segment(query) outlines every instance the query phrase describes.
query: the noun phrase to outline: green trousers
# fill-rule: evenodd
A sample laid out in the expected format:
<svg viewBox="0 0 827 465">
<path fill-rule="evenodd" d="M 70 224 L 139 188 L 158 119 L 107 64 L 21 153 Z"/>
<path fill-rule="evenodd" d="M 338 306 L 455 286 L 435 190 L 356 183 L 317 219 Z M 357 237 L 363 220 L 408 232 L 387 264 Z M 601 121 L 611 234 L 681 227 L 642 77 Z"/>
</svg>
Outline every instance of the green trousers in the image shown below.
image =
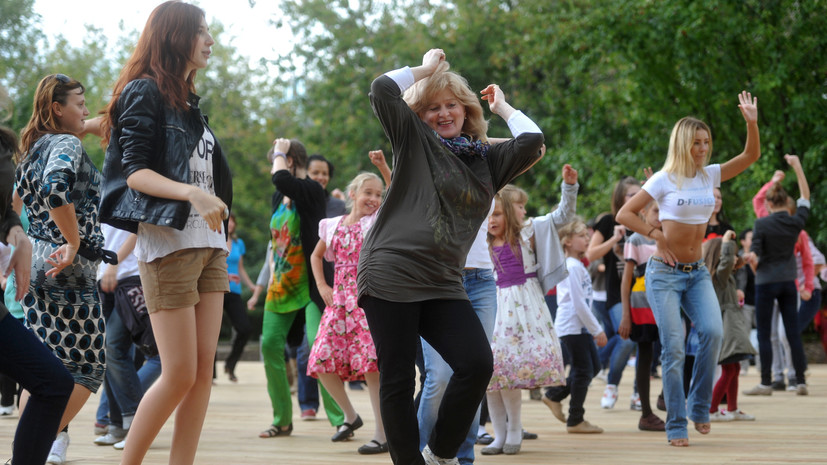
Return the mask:
<svg viewBox="0 0 827 465">
<path fill-rule="evenodd" d="M 285 359 L 284 354 L 287 335 L 298 312 L 282 314 L 266 311 L 264 313 L 261 341 L 261 348 L 264 364 L 268 392 L 273 410 L 273 426 L 286 426 L 292 423 L 292 403 L 289 384 L 287 379 Z M 322 400 L 328 420 L 334 426 L 341 425 L 344 421 L 343 411 L 319 382 Z M 311 347 L 316 336 L 321 318 L 321 313 L 315 304 L 311 302 L 305 309 L 306 327 L 308 343 Z"/>
</svg>

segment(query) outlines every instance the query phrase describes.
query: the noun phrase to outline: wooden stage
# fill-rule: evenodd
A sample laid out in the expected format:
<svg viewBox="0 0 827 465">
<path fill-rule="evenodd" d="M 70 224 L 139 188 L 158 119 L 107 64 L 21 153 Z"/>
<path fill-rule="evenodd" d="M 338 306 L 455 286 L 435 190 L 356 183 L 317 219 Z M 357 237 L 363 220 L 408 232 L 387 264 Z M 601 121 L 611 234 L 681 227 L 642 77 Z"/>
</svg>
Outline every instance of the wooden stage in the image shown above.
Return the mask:
<svg viewBox="0 0 827 465">
<path fill-rule="evenodd" d="M 740 409 L 758 417 L 756 422 L 713 423 L 712 434 L 703 437 L 691 429 L 689 448 L 668 448 L 664 433 L 641 432 L 637 428 L 638 413 L 628 409 L 634 369 L 626 368 L 616 408 L 609 410 L 600 409 L 599 402 L 604 386 L 602 381 L 594 380 L 586 402 L 586 418 L 607 431 L 599 435 L 574 435 L 566 433 L 564 424 L 558 422 L 540 401 L 531 401 L 525 393 L 522 413 L 524 428 L 540 435 L 538 440 L 524 441 L 521 453 L 514 456 L 481 456 L 477 447 L 477 464 L 709 464 L 740 463 L 744 464 L 827 463 L 827 365 L 812 364 L 809 372 L 810 396 L 797 396 L 792 392 L 775 392 L 769 397 L 738 396 Z M 270 406 L 266 390 L 263 367 L 260 362 L 241 362 L 237 368 L 238 384 L 232 384 L 225 377 L 219 378 L 214 388 L 196 460 L 197 464 L 308 464 L 341 465 L 390 464 L 389 454 L 363 456 L 356 453 L 357 447 L 371 439 L 373 423 L 366 390 L 351 392 L 351 396 L 366 424 L 349 443 L 332 443 L 329 438 L 335 432 L 321 413 L 317 421 L 301 421 L 295 400 L 293 436 L 281 438 L 261 439 L 256 435 L 271 423 Z M 68 450 L 68 465 L 118 464 L 120 453 L 109 446 L 94 446 L 93 424 L 99 396 L 94 394 L 70 427 L 71 444 Z M 146 457 L 145 464 L 167 464 L 172 424 L 171 419 L 164 428 Z M 17 417 L 16 411 L 12 417 L 0 417 L 0 464 L 11 456 L 11 444 Z M 748 388 L 758 383 L 758 374 L 752 366 L 749 373 L 741 378 L 741 389 Z M 653 380 L 652 393 L 660 392 L 660 380 Z"/>
</svg>

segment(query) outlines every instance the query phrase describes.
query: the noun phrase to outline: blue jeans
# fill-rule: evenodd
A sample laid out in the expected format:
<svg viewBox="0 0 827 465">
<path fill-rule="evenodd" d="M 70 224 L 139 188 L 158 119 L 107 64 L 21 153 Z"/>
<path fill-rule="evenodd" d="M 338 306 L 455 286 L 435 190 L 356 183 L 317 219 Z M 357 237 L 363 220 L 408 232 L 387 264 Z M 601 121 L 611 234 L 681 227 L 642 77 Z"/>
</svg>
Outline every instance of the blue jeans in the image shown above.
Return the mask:
<svg viewBox="0 0 827 465">
<path fill-rule="evenodd" d="M 159 354 L 145 359 L 144 364 L 136 371 L 139 379 L 142 393 L 145 393 L 154 382 L 160 377 L 161 371 L 161 362 Z M 109 415 L 110 411 L 109 398 L 105 389 L 102 394 L 96 414 L 96 422 L 103 425 L 111 424 Z"/>
<path fill-rule="evenodd" d="M 31 395 L 25 409 L 20 415 L 13 443 L 13 464 L 39 465 L 45 462 L 65 408 L 74 387 L 74 380 L 62 363 L 32 332 L 28 330 L 10 314 L 6 314 L 0 321 L 0 371 L 16 380 Z M 6 311 L 5 306 L 0 301 L 0 311 Z"/>
<path fill-rule="evenodd" d="M 298 372 L 297 387 L 297 396 L 300 408 L 302 411 L 310 409 L 317 411 L 319 410 L 319 387 L 316 379 L 307 375 L 307 367 L 310 351 L 308 343 L 306 331 L 305 330 L 301 345 L 296 347 L 296 356 Z"/>
<path fill-rule="evenodd" d="M 117 402 L 109 404 L 110 424 L 122 426 L 122 416 L 134 416 L 143 394 L 138 376 L 133 361 L 133 344 L 130 333 L 123 322 L 118 310 L 114 308 L 114 294 L 100 292 L 107 329 L 105 344 L 107 360 L 107 367 L 105 377 L 105 390 L 108 398 L 114 398 Z"/>
<path fill-rule="evenodd" d="M 618 385 L 621 379 L 623 372 L 630 357 L 637 345 L 629 339 L 622 339 L 618 334 L 614 334 L 612 338 L 615 342 L 611 352 L 609 370 L 607 384 Z M 618 328 L 622 318 L 622 304 L 618 302 L 609 309 L 609 315 L 614 328 Z"/>
<path fill-rule="evenodd" d="M 679 267 L 672 267 L 650 258 L 645 277 L 646 293 L 658 326 L 662 348 L 661 360 L 664 396 L 667 409 L 666 430 L 668 440 L 683 438 L 688 438 L 687 425 L 687 409 L 689 418 L 697 423 L 708 423 L 714 376 L 721 347 L 723 331 L 720 307 L 706 266 L 701 264 L 699 268 L 688 272 L 680 271 Z M 681 308 L 695 325 L 700 341 L 700 347 L 695 359 L 692 386 L 686 399 L 683 384 L 683 369 L 685 354 L 684 328 L 681 315 Z"/>
<path fill-rule="evenodd" d="M 601 368 L 608 367 L 612 352 L 617 341 L 611 337 L 615 334 L 615 330 L 612 324 L 609 314 L 606 300 L 602 301 L 594 300 L 592 304 L 592 312 L 601 324 L 607 337 L 608 341 L 606 345 L 597 349 Z"/>
<path fill-rule="evenodd" d="M 425 382 L 422 390 L 417 417 L 419 428 L 420 442 L 419 446 L 421 450 L 427 445 L 436 422 L 442 398 L 453 371 L 432 346 L 422 339 L 422 348 L 425 365 Z M 474 310 L 482 325 L 489 343 L 493 332 L 497 306 L 496 287 L 492 271 L 487 269 L 466 269 L 463 274 L 463 283 Z M 460 447 L 457 456 L 461 464 L 471 464 L 474 460 L 474 450 L 479 422 L 480 410 L 477 408 L 477 413 L 466 438 Z"/>
</svg>

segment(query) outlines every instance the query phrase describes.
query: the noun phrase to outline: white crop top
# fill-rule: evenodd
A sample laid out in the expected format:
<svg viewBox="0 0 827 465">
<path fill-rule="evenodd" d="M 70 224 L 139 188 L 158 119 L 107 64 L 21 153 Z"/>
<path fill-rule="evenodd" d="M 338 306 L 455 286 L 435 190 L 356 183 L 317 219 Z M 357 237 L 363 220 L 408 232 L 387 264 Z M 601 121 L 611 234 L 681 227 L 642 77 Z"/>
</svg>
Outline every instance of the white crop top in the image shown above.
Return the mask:
<svg viewBox="0 0 827 465">
<path fill-rule="evenodd" d="M 713 188 L 720 187 L 721 177 L 720 164 L 715 164 L 704 167 L 705 177 L 699 174 L 692 178 L 685 178 L 679 188 L 671 178 L 674 176 L 662 171 L 658 171 L 641 187 L 657 201 L 660 211 L 659 220 L 671 220 L 687 224 L 700 224 L 707 223 L 713 211 L 715 202 Z"/>
</svg>

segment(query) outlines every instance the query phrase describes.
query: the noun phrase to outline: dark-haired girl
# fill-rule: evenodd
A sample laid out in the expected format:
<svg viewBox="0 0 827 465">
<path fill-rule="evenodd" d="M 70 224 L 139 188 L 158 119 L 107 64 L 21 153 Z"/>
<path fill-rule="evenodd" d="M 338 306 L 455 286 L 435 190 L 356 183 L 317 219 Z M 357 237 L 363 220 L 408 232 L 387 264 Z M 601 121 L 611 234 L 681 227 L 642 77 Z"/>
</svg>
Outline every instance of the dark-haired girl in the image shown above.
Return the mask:
<svg viewBox="0 0 827 465">
<path fill-rule="evenodd" d="M 142 398 L 127 438 L 121 464 L 141 464 L 149 447 L 172 412 L 177 411 L 168 463 L 185 465 L 193 463 L 211 391 L 213 366 L 225 294 L 228 290 L 226 229 L 232 197 L 232 183 L 228 166 L 216 138 L 199 109 L 193 82 L 197 71 L 206 67 L 213 43 L 202 9 L 182 2 L 167 1 L 153 10 L 133 52 L 115 85 L 104 124 L 111 129 L 104 167 L 105 181 L 101 212 L 103 222 L 138 234 L 135 253 L 138 259 L 142 285 L 162 364 L 161 376 Z"/>
</svg>

